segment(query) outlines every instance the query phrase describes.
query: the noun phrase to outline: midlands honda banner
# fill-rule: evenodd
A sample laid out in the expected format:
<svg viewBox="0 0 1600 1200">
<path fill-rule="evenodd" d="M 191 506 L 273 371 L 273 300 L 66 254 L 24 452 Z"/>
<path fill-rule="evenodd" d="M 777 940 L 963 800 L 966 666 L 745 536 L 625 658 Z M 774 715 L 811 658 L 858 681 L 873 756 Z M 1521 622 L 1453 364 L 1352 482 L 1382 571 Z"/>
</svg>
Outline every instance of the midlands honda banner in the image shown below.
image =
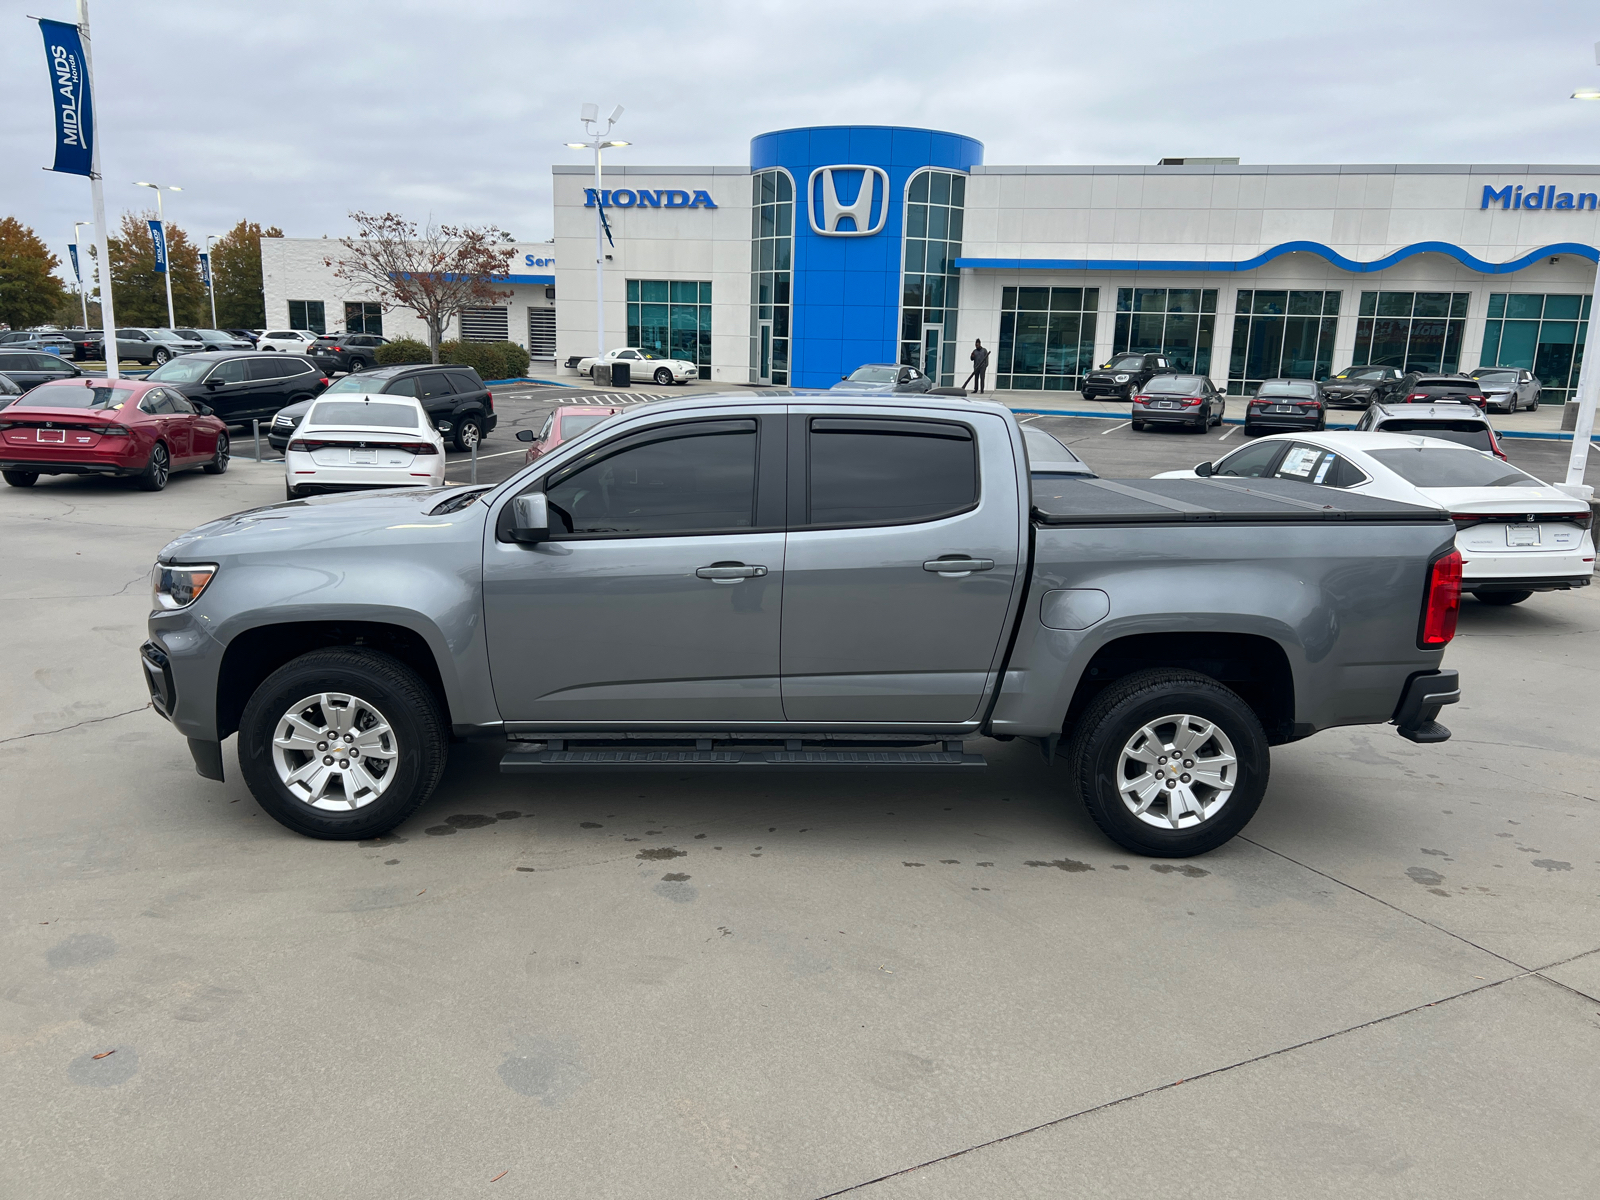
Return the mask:
<svg viewBox="0 0 1600 1200">
<path fill-rule="evenodd" d="M 154 271 L 158 274 L 167 274 L 167 249 L 161 220 L 149 220 L 148 223 L 151 231 L 154 251 Z"/>
<path fill-rule="evenodd" d="M 91 97 L 88 82 L 88 75 L 80 32 L 76 25 L 40 18 L 50 71 L 56 122 L 56 150 L 53 171 L 91 176 L 93 126 Z"/>
<path fill-rule="evenodd" d="M 205 288 L 210 289 L 211 285 L 211 274 L 209 260 L 209 253 L 205 252 L 200 252 L 199 257 L 202 283 Z"/>
<path fill-rule="evenodd" d="M 75 279 L 81 282 L 81 274 L 79 264 L 78 247 L 75 242 L 68 245 Z"/>
</svg>

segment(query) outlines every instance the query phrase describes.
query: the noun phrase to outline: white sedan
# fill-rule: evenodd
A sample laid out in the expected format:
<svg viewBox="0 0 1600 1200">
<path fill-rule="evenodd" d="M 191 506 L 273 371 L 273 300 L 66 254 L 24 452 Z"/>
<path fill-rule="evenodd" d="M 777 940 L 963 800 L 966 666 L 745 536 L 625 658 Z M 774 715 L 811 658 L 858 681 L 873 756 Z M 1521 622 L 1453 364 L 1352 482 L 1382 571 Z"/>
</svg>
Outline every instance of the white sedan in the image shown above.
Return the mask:
<svg viewBox="0 0 1600 1200">
<path fill-rule="evenodd" d="M 335 399 L 318 399 L 301 423 L 285 450 L 287 498 L 296 499 L 308 493 L 380 488 L 444 486 L 446 465 L 443 439 L 416 398 L 390 395 L 342 395 Z"/>
<path fill-rule="evenodd" d="M 1337 431 L 1278 435 L 1258 439 L 1220 459 L 1188 471 L 1166 472 L 1155 478 L 1291 479 L 1449 511 L 1456 518 L 1456 546 L 1463 559 L 1463 588 L 1485 604 L 1515 605 L 1537 591 L 1565 590 L 1588 585 L 1594 573 L 1595 553 L 1590 506 L 1519 470 L 1501 458 L 1440 439 L 1408 434 Z"/>
<path fill-rule="evenodd" d="M 685 360 L 666 358 L 652 351 L 634 347 L 608 350 L 600 360 L 592 356 L 579 360 L 576 369 L 580 375 L 593 378 L 596 363 L 626 363 L 630 370 L 630 383 L 654 382 L 659 385 L 682 384 L 698 377 L 699 369 L 696 364 Z"/>
</svg>

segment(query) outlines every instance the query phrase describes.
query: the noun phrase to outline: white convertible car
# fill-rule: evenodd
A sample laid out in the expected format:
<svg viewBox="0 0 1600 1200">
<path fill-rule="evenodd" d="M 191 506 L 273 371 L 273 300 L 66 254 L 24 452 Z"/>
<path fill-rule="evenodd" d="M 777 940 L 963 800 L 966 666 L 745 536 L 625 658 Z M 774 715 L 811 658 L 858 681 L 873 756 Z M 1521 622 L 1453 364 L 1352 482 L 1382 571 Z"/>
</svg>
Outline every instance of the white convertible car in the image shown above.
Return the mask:
<svg viewBox="0 0 1600 1200">
<path fill-rule="evenodd" d="M 698 377 L 699 367 L 695 364 L 685 360 L 664 358 L 653 351 L 632 347 L 608 350 L 602 360 L 591 357 L 581 359 L 575 368 L 580 375 L 592 378 L 596 361 L 628 364 L 630 371 L 630 383 L 654 382 L 659 385 L 682 384 Z"/>
<path fill-rule="evenodd" d="M 1537 591 L 1565 590 L 1589 585 L 1594 574 L 1595 556 L 1590 507 L 1494 456 L 1448 441 L 1418 435 L 1335 431 L 1276 435 L 1255 440 L 1214 462 L 1202 463 L 1193 470 L 1162 473 L 1155 478 L 1292 479 L 1450 511 L 1457 526 L 1456 546 L 1463 559 L 1463 588 L 1485 604 L 1515 605 Z"/>
</svg>

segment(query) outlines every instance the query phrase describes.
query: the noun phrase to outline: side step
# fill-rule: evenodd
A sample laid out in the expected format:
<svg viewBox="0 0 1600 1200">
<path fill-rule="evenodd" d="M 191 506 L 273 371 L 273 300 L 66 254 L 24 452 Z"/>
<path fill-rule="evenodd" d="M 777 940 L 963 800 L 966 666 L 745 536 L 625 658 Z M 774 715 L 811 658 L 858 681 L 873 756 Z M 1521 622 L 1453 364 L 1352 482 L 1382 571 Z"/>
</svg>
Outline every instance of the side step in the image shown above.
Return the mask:
<svg viewBox="0 0 1600 1200">
<path fill-rule="evenodd" d="M 927 750 L 887 749 L 756 748 L 752 749 L 623 748 L 559 749 L 529 747 L 512 749 L 501 759 L 502 773 L 545 773 L 594 769 L 639 771 L 753 767 L 788 769 L 919 769 L 982 768 L 988 765 L 983 756 L 958 749 Z"/>
</svg>

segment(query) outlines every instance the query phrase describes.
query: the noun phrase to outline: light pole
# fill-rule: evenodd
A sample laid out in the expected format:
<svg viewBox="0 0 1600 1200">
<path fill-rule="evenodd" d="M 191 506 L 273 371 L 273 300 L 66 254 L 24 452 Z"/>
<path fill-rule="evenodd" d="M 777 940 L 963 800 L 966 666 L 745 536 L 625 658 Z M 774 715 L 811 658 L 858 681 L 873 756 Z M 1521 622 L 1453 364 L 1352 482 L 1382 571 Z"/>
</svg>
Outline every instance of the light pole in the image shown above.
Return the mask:
<svg viewBox="0 0 1600 1200">
<path fill-rule="evenodd" d="M 1594 429 L 1597 396 L 1600 392 L 1600 365 L 1596 361 L 1597 345 L 1593 330 L 1600 313 L 1591 312 L 1584 343 L 1584 352 L 1577 391 L 1578 407 L 1565 482 L 1556 486 L 1580 500 L 1592 497 L 1593 489 L 1584 480 L 1591 437 Z M 1570 98 L 1585 100 L 1600 100 L 1600 89 L 1585 87 L 1575 91 Z M 1597 261 L 1596 277 L 1592 292 L 1595 299 L 1600 299 L 1600 261 Z M 1600 43 L 1595 44 L 1596 63 L 1600 65 Z"/>
<path fill-rule="evenodd" d="M 566 143 L 569 149 L 593 149 L 595 168 L 594 199 L 596 211 L 596 246 L 597 364 L 604 356 L 606 350 L 604 328 L 604 248 L 605 226 L 602 184 L 602 149 L 610 147 L 626 147 L 630 142 L 609 139 L 610 130 L 623 114 L 623 106 L 617 105 L 607 118 L 604 130 L 599 129 L 598 105 L 586 102 L 581 108 L 581 119 L 590 137 L 588 141 Z"/>
<path fill-rule="evenodd" d="M 151 188 L 157 192 L 158 208 L 158 222 L 160 223 L 167 269 L 164 273 L 166 297 L 169 321 L 168 328 L 175 328 L 175 321 L 171 285 L 171 267 L 170 244 L 165 227 L 161 193 L 164 185 L 146 182 L 135 182 L 135 186 Z M 182 191 L 178 186 L 166 186 L 165 190 Z"/>
<path fill-rule="evenodd" d="M 93 221 L 80 221 L 74 223 L 73 243 L 76 248 L 77 263 L 76 264 L 85 332 L 89 329 L 85 281 L 83 277 L 83 257 L 78 231 L 83 226 L 93 227 Z"/>
<path fill-rule="evenodd" d="M 217 327 L 214 280 L 215 276 L 215 266 L 210 257 L 212 241 L 221 240 L 221 235 L 206 235 L 206 283 L 210 298 L 212 321 L 211 327 L 214 331 Z"/>
</svg>

